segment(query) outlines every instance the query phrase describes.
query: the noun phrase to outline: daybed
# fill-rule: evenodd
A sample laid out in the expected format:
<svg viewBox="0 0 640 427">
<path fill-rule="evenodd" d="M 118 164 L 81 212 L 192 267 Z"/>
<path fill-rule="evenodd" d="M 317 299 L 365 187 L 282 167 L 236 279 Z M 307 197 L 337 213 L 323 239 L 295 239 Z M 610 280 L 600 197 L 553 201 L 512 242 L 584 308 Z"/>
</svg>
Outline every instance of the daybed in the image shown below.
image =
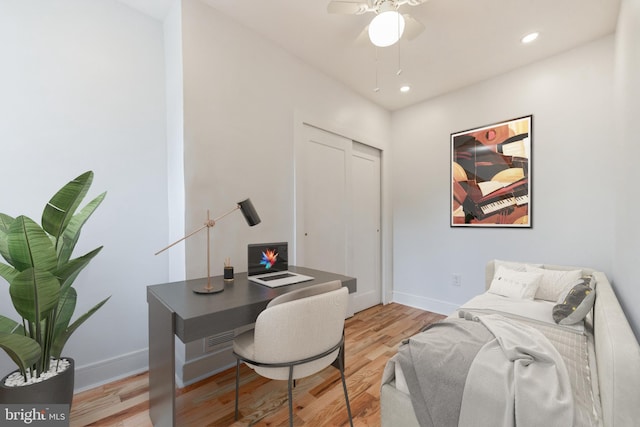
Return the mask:
<svg viewBox="0 0 640 427">
<path fill-rule="evenodd" d="M 486 270 L 486 292 L 467 302 L 448 318 L 405 341 L 395 356 L 388 362 L 383 375 L 381 389 L 381 423 L 383 427 L 432 426 L 436 427 L 461 426 L 590 426 L 619 427 L 640 426 L 640 348 L 605 274 L 588 268 L 510 263 L 496 260 L 488 263 Z M 571 304 L 560 304 L 570 299 L 567 280 L 576 270 L 581 270 L 582 283 L 595 287 L 595 302 L 584 320 L 577 321 L 561 311 Z M 525 284 L 518 296 L 504 294 L 502 277 L 528 273 L 539 274 L 534 292 Z M 549 291 L 549 278 L 563 277 L 556 289 L 558 300 L 552 301 L 553 295 L 540 295 Z M 559 317 L 567 316 L 557 324 L 553 317 L 554 307 Z M 584 303 L 576 312 L 586 309 Z M 546 288 L 540 287 L 546 279 Z"/>
</svg>

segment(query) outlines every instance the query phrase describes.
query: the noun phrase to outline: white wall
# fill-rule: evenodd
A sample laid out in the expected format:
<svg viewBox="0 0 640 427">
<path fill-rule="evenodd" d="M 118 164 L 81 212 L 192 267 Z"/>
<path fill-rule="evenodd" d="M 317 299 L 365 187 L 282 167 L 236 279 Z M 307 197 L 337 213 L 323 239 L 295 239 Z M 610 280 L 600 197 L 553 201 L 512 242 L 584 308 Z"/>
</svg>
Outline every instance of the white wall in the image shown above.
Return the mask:
<svg viewBox="0 0 640 427">
<path fill-rule="evenodd" d="M 640 51 L 637 44 L 640 39 L 640 2 L 633 0 L 626 0 L 622 2 L 616 38 L 616 87 L 619 134 L 619 143 L 615 148 L 615 166 L 613 170 L 618 172 L 616 223 L 616 240 L 614 262 L 614 287 L 621 303 L 632 323 L 636 337 L 640 338 L 640 312 L 637 307 L 640 300 L 640 287 L 638 283 L 638 261 L 640 257 L 640 226 L 638 220 L 638 212 L 640 212 L 640 200 L 636 183 L 637 179 L 637 161 L 640 157 L 640 137 L 638 133 L 638 119 L 640 115 Z"/>
<path fill-rule="evenodd" d="M 245 197 L 251 198 L 262 220 L 258 226 L 249 228 L 239 212 L 224 219 L 213 229 L 212 269 L 214 274 L 222 274 L 223 259 L 229 256 L 237 271 L 246 271 L 246 244 L 267 241 L 294 241 L 294 132 L 297 116 L 348 131 L 365 143 L 381 145 L 385 149 L 390 139 L 390 114 L 313 69 L 268 41 L 198 0 L 184 0 L 183 5 L 184 96 L 186 219 L 187 229 L 195 229 L 204 222 L 207 208 L 213 217 L 227 211 Z M 187 241 L 187 277 L 201 277 L 206 273 L 205 233 Z"/>
<path fill-rule="evenodd" d="M 184 106 L 182 58 L 182 5 L 180 0 L 172 0 L 169 11 L 163 21 L 164 34 L 166 87 L 167 157 L 168 162 L 167 167 L 169 229 L 167 236 L 167 246 L 183 236 L 185 228 L 184 152 Z M 185 264 L 185 247 L 183 242 L 168 249 L 167 256 L 169 267 L 169 281 L 183 281 L 186 277 Z"/>
<path fill-rule="evenodd" d="M 613 104 L 613 80 L 614 38 L 608 37 L 563 54 L 488 80 L 484 82 L 395 113 L 392 118 L 394 147 L 393 178 L 394 242 L 394 301 L 446 313 L 484 289 L 484 264 L 492 258 L 590 266 L 611 274 L 614 243 L 615 143 Z M 533 113 L 532 170 L 532 229 L 474 229 L 449 227 L 450 186 L 450 133 Z M 452 274 L 462 274 L 461 287 L 452 286 Z"/>
<path fill-rule="evenodd" d="M 104 190 L 108 192 L 104 202 L 85 226 L 75 256 L 101 245 L 105 248 L 75 281 L 78 294 L 77 315 L 83 313 L 100 300 L 112 294 L 112 299 L 71 337 L 64 352 L 76 360 L 76 390 L 143 369 L 147 366 L 147 319 L 146 286 L 167 281 L 168 264 L 152 254 L 166 243 L 168 223 L 167 204 L 163 39 L 162 24 L 111 0 L 57 0 L 26 1 L 14 0 L 0 3 L 0 57 L 0 148 L 0 211 L 12 215 L 27 214 L 38 222 L 45 204 L 58 188 L 87 169 L 95 171 L 95 180 L 86 202 Z M 6 296 L 6 283 L 1 283 L 0 311 L 18 320 Z M 3 351 L 0 360 L 0 373 L 15 369 Z"/>
</svg>

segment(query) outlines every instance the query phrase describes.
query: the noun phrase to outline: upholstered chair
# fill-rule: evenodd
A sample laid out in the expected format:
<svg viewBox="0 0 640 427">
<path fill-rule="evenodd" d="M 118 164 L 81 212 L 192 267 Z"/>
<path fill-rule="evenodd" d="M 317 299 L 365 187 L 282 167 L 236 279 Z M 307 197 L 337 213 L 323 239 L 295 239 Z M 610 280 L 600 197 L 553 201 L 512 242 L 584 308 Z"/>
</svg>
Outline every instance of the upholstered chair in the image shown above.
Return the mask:
<svg viewBox="0 0 640 427">
<path fill-rule="evenodd" d="M 244 362 L 262 376 L 272 379 L 288 381 L 289 424 L 293 427 L 293 414 L 292 391 L 294 380 L 312 375 L 322 370 L 337 360 L 341 376 L 350 424 L 353 426 L 344 372 L 344 323 L 348 302 L 348 289 L 341 286 L 341 282 L 337 280 L 289 292 L 273 299 L 258 317 L 254 328 L 241 334 L 234 339 L 233 352 L 237 359 L 236 380 L 235 418 L 238 419 L 238 407 L 240 364 Z"/>
</svg>

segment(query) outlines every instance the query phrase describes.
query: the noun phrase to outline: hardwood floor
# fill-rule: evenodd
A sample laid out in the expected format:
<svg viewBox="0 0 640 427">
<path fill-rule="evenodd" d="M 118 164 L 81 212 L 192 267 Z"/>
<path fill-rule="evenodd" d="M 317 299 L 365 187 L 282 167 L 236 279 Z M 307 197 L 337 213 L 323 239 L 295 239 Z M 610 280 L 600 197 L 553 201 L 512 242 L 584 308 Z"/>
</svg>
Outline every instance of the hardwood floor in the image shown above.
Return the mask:
<svg viewBox="0 0 640 427">
<path fill-rule="evenodd" d="M 346 343 L 346 365 L 345 370 L 354 426 L 378 426 L 380 422 L 379 390 L 382 373 L 387 360 L 395 353 L 401 341 L 419 331 L 423 326 L 441 320 L 444 316 L 393 303 L 386 305 L 379 305 L 358 313 L 346 321 L 345 331 Z M 279 426 L 288 424 L 287 389 L 286 381 L 272 381 L 255 374 L 252 370 L 242 364 L 239 408 L 241 417 L 234 423 L 235 368 L 230 368 L 204 380 L 177 391 L 177 414 L 179 427 L 194 426 Z M 144 373 L 74 395 L 70 427 L 93 426 L 151 427 L 148 412 L 148 375 Z M 293 393 L 295 425 L 319 427 L 349 425 L 339 371 L 331 366 L 315 375 L 298 380 Z"/>
</svg>

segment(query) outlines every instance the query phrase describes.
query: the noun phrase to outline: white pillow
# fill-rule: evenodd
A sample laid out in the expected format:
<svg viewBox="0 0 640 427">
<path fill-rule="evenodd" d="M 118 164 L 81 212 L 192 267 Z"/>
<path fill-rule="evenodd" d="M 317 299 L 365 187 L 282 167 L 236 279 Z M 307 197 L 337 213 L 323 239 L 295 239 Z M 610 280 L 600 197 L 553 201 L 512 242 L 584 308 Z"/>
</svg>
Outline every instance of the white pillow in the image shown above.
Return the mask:
<svg viewBox="0 0 640 427">
<path fill-rule="evenodd" d="M 495 259 L 494 262 L 495 269 L 496 271 L 502 266 L 508 269 L 516 271 L 525 272 L 527 265 L 537 267 L 542 267 L 542 264 L 533 264 L 517 262 L 510 261 L 506 261 Z"/>
<path fill-rule="evenodd" d="M 537 290 L 543 274 L 527 272 L 522 272 L 511 270 L 503 266 L 499 266 L 490 285 L 488 292 L 511 298 L 524 299 L 534 299 Z"/>
<path fill-rule="evenodd" d="M 562 295 L 566 293 L 567 288 L 572 288 L 582 276 L 582 270 L 551 270 L 533 267 L 534 266 L 526 266 L 527 272 L 542 274 L 542 278 L 536 293 L 535 298 L 554 302 L 557 302 Z"/>
</svg>

